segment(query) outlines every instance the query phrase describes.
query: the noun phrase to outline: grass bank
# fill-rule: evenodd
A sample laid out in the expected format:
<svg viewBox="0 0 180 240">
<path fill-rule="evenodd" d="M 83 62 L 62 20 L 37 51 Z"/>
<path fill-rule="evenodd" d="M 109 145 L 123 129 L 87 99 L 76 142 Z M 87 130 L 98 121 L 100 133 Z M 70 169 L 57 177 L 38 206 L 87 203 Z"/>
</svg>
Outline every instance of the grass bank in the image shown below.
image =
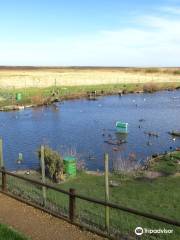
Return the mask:
<svg viewBox="0 0 180 240">
<path fill-rule="evenodd" d="M 153 159 L 149 164 L 149 168 L 147 169 L 154 171 L 162 173 L 163 175 L 167 175 L 167 176 L 171 175 L 180 174 L 180 152 L 178 151 L 175 152 L 166 154 Z"/>
<path fill-rule="evenodd" d="M 29 238 L 27 238 L 13 229 L 3 224 L 0 224 L 0 239 L 5 240 L 26 240 Z"/>
<path fill-rule="evenodd" d="M 30 106 L 38 106 L 46 104 L 50 104 L 55 101 L 62 100 L 74 99 L 83 98 L 88 98 L 88 92 L 96 91 L 98 96 L 111 95 L 121 93 L 125 94 L 129 93 L 144 92 L 151 92 L 163 90 L 171 90 L 180 88 L 180 82 L 156 83 L 148 82 L 150 83 L 144 83 L 112 84 L 87 85 L 77 86 L 64 86 L 58 87 L 36 88 L 22 88 L 18 89 L 2 88 L 0 90 L 0 107 L 4 110 L 12 110 L 14 106 L 21 105 L 25 106 L 29 105 Z M 16 99 L 16 93 L 21 93 L 22 99 L 18 101 Z"/>
<path fill-rule="evenodd" d="M 180 152 L 173 152 L 173 153 L 158 157 L 152 160 L 149 165 L 148 169 L 134 172 L 128 174 L 121 172 L 110 174 L 109 178 L 110 186 L 110 202 L 116 203 L 123 206 L 136 209 L 143 212 L 151 213 L 179 221 L 179 217 L 180 208 L 179 201 L 180 193 L 179 189 L 180 173 L 179 163 L 180 159 Z M 157 229 L 160 228 L 173 229 L 173 234 L 145 235 L 141 239 L 155 240 L 153 239 L 172 240 L 179 240 L 180 229 L 176 227 L 158 222 L 150 220 L 120 211 L 110 210 L 110 228 L 111 232 L 118 235 L 121 234 L 128 236 L 134 237 L 134 229 L 138 226 L 145 228 Z M 61 184 L 56 184 L 59 188 L 68 190 L 70 188 L 76 189 L 76 192 L 93 198 L 104 200 L 105 193 L 104 190 L 104 176 L 97 174 L 88 174 L 85 172 L 81 172 L 74 178 L 72 178 Z M 76 204 L 76 217 L 82 222 L 100 229 L 104 230 L 105 212 L 104 207 L 87 202 L 86 201 L 77 199 Z M 42 193 L 41 189 L 24 181 L 8 177 L 8 189 L 15 194 L 30 200 L 32 200 L 39 204 L 42 204 Z M 52 190 L 47 190 L 47 207 L 52 210 L 64 214 L 68 214 L 68 198 L 65 194 L 58 193 Z M 152 174 L 149 178 L 148 172 L 154 173 L 158 172 L 162 174 L 158 177 L 154 177 Z M 32 175 L 31 178 L 40 179 L 39 175 Z M 110 184 L 115 182 L 116 186 Z"/>
</svg>

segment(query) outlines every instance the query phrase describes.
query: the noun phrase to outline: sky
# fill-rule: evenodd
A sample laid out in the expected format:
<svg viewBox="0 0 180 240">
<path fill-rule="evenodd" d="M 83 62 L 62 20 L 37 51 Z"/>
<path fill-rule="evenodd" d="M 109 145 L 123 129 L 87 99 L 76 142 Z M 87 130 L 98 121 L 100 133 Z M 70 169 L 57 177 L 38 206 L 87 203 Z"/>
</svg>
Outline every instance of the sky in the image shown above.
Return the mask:
<svg viewBox="0 0 180 240">
<path fill-rule="evenodd" d="M 116 0 L 48 0 L 0 0 L 0 65 L 25 66 L 105 66 L 164 67 L 173 67 L 180 66 L 180 1 L 174 0 Z"/>
</svg>

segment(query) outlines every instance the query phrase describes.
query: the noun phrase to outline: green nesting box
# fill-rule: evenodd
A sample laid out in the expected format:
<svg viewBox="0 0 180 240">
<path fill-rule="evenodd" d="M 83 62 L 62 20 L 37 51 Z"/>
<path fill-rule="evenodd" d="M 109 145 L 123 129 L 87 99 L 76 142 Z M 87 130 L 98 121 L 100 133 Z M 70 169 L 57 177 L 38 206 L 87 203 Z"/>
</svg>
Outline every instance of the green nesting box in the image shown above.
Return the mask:
<svg viewBox="0 0 180 240">
<path fill-rule="evenodd" d="M 19 101 L 22 99 L 22 94 L 20 93 L 16 93 L 16 100 Z"/>
<path fill-rule="evenodd" d="M 66 156 L 68 157 L 65 157 L 63 161 L 64 165 L 65 174 L 68 174 L 70 176 L 76 176 L 76 158 L 71 156 Z"/>
<path fill-rule="evenodd" d="M 122 133 L 127 133 L 128 131 L 128 123 L 120 122 L 122 121 L 117 121 L 116 124 L 116 128 L 117 132 Z"/>
</svg>

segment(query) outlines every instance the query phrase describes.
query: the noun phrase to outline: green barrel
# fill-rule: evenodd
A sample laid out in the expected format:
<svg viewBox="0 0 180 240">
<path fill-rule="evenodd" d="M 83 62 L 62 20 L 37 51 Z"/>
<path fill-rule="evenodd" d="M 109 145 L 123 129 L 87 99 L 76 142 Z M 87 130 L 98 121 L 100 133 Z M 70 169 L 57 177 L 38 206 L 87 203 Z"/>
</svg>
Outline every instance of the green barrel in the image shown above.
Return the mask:
<svg viewBox="0 0 180 240">
<path fill-rule="evenodd" d="M 63 161 L 64 165 L 65 174 L 68 174 L 70 176 L 76 176 L 76 158 L 71 156 L 66 156 L 68 157 L 65 157 Z"/>
<path fill-rule="evenodd" d="M 22 94 L 20 93 L 16 93 L 16 100 L 19 101 L 22 99 Z"/>
</svg>

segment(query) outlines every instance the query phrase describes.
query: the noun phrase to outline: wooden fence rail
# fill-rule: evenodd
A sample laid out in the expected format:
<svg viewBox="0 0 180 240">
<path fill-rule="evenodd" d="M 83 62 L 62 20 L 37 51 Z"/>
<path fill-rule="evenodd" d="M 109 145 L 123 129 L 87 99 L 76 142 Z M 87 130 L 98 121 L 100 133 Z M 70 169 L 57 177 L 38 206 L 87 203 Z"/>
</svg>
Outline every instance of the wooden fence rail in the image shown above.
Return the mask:
<svg viewBox="0 0 180 240">
<path fill-rule="evenodd" d="M 76 198 L 96 204 L 118 210 L 122 211 L 139 216 L 150 219 L 165 223 L 171 225 L 180 227 L 180 221 L 178 221 L 171 219 L 166 218 L 152 214 L 139 211 L 135 209 L 129 208 L 116 204 L 105 201 L 104 201 L 89 197 L 76 193 L 75 189 L 69 189 L 69 191 L 64 190 L 51 185 L 51 184 L 44 183 L 36 180 L 27 178 L 23 176 L 18 175 L 8 171 L 1 167 L 0 172 L 2 175 L 2 192 L 7 193 L 7 176 L 11 176 L 28 182 L 32 184 L 47 188 L 55 191 L 69 196 L 69 215 L 68 220 L 72 223 L 76 224 L 75 214 L 76 206 Z M 26 202 L 26 199 L 22 201 Z M 54 215 L 53 211 L 51 215 Z M 90 229 L 88 230 L 92 231 L 94 230 Z M 29 204 L 28 200 L 27 203 Z M 97 231 L 93 231 L 96 232 L 97 234 Z"/>
</svg>

